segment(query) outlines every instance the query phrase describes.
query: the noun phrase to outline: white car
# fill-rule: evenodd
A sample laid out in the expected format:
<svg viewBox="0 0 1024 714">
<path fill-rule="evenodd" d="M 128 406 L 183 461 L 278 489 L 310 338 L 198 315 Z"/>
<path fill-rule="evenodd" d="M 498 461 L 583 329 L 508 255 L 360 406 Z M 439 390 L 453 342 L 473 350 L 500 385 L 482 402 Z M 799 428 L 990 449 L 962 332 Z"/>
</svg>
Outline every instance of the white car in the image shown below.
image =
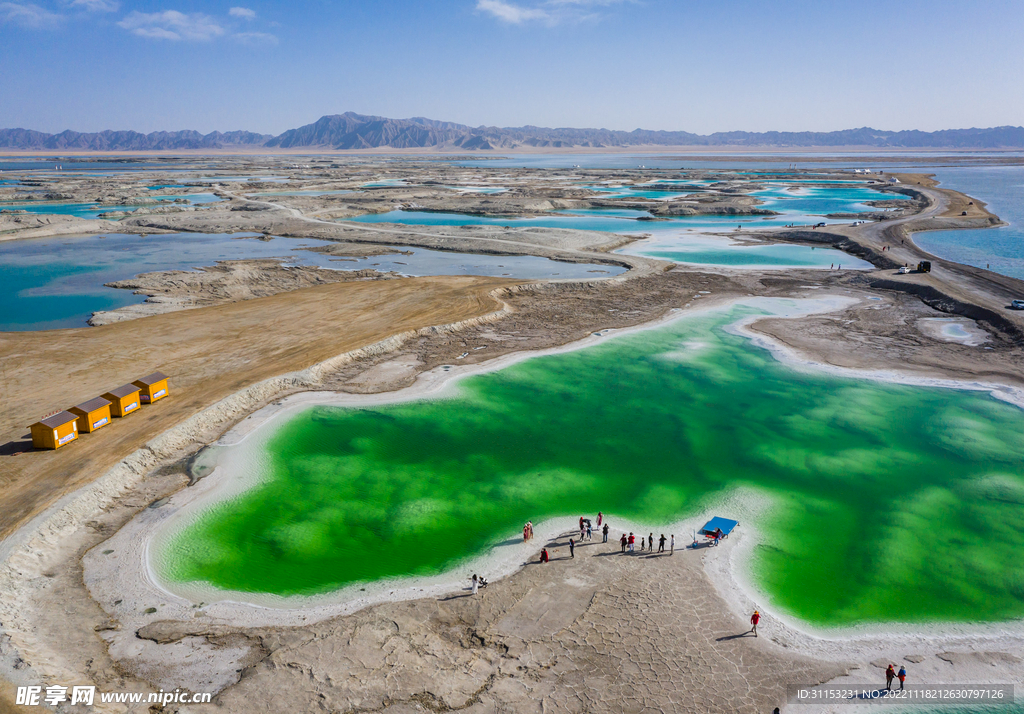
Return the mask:
<svg viewBox="0 0 1024 714">
<path fill-rule="evenodd" d="M 903 266 L 898 269 L 898 274 L 902 275 L 910 273 L 910 269 L 905 266 Z"/>
<path fill-rule="evenodd" d="M 1016 299 L 1011 302 L 1011 309 L 1024 310 L 1024 300 Z"/>
</svg>

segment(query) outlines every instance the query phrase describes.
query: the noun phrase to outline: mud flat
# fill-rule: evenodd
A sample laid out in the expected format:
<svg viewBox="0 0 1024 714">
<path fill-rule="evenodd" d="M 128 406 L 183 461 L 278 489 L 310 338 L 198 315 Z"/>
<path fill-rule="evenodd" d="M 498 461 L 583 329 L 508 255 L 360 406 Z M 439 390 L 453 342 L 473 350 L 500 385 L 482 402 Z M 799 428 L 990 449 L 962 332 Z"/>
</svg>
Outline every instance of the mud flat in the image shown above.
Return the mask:
<svg viewBox="0 0 1024 714">
<path fill-rule="evenodd" d="M 402 276 L 393 272 L 379 272 L 373 269 L 345 271 L 328 270 L 316 267 L 284 265 L 282 259 L 223 261 L 214 266 L 193 271 L 171 271 L 141 274 L 131 279 L 107 283 L 107 287 L 131 290 L 148 296 L 144 303 L 96 313 L 89 320 L 90 325 L 97 326 L 179 310 L 196 308 L 268 296 L 312 286 L 344 281 L 392 279 Z"/>
</svg>

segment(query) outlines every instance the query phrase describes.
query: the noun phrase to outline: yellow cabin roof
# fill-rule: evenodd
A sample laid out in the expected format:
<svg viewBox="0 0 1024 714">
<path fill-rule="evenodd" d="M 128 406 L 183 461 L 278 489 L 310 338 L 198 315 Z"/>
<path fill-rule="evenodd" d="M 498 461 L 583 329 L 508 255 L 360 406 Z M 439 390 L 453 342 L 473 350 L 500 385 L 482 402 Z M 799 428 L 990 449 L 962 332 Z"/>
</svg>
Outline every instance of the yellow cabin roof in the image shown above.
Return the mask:
<svg viewBox="0 0 1024 714">
<path fill-rule="evenodd" d="M 141 378 L 135 381 L 135 384 L 142 384 L 149 386 L 168 379 L 169 377 L 158 371 Z"/>
<path fill-rule="evenodd" d="M 42 425 L 50 429 L 56 429 L 70 422 L 78 420 L 78 416 L 70 412 L 65 410 L 41 420 L 32 426 Z"/>
<path fill-rule="evenodd" d="M 101 397 L 97 397 L 81 404 L 72 407 L 85 413 L 89 413 L 110 405 L 110 401 Z"/>
<path fill-rule="evenodd" d="M 132 384 L 127 384 L 111 390 L 104 394 L 109 394 L 119 399 L 122 399 L 140 391 L 139 387 Z"/>
</svg>

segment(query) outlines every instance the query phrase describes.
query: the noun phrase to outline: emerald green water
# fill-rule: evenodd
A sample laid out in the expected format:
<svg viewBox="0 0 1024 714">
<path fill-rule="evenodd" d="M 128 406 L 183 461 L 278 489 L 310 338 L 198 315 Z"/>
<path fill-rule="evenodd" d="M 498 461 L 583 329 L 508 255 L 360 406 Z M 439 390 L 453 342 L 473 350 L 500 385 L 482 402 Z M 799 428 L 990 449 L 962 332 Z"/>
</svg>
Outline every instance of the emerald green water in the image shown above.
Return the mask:
<svg viewBox="0 0 1024 714">
<path fill-rule="evenodd" d="M 205 581 L 229 590 L 282 594 L 319 593 L 357 582 L 414 574 L 436 574 L 515 536 L 526 520 L 609 512 L 614 536 L 616 516 L 653 524 L 669 524 L 683 516 L 713 514 L 702 505 L 741 486 L 771 502 L 756 524 L 765 537 L 752 556 L 754 582 L 776 605 L 810 622 L 836 625 L 864 621 L 999 620 L 1024 616 L 1024 413 L 983 393 L 899 385 L 795 371 L 723 327 L 760 310 L 738 306 L 726 311 L 705 313 L 569 353 L 530 359 L 500 371 L 463 380 L 455 398 L 368 408 L 314 407 L 296 414 L 257 447 L 268 468 L 263 481 L 236 499 L 213 507 L 168 539 L 160 557 L 164 576 L 175 582 Z M 751 524 L 750 514 L 715 509 L 713 513 Z"/>
</svg>

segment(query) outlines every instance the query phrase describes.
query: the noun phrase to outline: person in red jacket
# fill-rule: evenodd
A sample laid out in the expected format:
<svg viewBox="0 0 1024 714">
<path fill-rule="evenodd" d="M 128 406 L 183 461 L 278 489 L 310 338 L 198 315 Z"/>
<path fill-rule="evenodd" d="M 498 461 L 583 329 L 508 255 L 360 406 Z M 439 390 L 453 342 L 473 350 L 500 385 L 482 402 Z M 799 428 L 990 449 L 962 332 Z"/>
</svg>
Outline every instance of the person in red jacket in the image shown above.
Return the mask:
<svg viewBox="0 0 1024 714">
<path fill-rule="evenodd" d="M 540 561 L 541 563 L 545 563 L 549 562 L 549 556 L 548 552 L 546 548 L 541 550 Z"/>
<path fill-rule="evenodd" d="M 755 610 L 750 619 L 752 626 L 751 630 L 757 638 L 757 628 L 760 618 L 759 611 Z"/>
</svg>

